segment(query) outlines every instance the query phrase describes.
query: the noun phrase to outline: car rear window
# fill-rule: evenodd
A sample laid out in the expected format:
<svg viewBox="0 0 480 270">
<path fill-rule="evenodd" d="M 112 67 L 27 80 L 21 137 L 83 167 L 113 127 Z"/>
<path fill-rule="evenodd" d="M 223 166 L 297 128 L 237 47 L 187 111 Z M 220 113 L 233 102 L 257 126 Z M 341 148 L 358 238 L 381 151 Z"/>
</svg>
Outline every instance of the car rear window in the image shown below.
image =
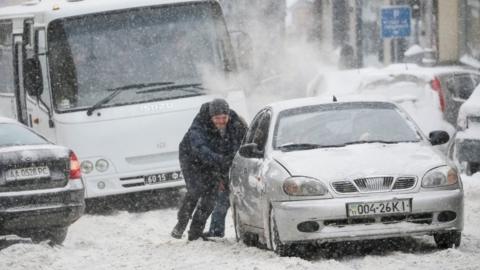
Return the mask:
<svg viewBox="0 0 480 270">
<path fill-rule="evenodd" d="M 19 145 L 28 145 L 47 144 L 48 142 L 43 138 L 25 127 L 18 124 L 10 123 L 0 123 L 0 147 L 12 146 Z"/>
</svg>

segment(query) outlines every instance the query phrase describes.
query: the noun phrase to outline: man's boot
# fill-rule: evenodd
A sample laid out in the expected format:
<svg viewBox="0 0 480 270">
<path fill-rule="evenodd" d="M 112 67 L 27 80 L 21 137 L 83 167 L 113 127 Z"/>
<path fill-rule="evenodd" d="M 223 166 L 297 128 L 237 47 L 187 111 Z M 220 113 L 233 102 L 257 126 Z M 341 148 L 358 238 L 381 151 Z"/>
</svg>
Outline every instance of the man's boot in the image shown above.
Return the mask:
<svg viewBox="0 0 480 270">
<path fill-rule="evenodd" d="M 184 232 L 188 224 L 188 219 L 186 222 L 182 221 L 178 221 L 171 233 L 172 238 L 181 239 Z"/>
</svg>

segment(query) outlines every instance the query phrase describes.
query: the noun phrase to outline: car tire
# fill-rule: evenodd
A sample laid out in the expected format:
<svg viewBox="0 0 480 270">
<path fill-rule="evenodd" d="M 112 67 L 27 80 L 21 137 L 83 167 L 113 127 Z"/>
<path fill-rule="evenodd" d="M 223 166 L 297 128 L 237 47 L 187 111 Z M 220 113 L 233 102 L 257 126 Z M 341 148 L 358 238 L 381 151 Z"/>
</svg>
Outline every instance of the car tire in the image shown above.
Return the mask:
<svg viewBox="0 0 480 270">
<path fill-rule="evenodd" d="M 461 232 L 455 231 L 451 232 L 441 233 L 438 233 L 434 235 L 434 239 L 438 248 L 441 249 L 446 249 L 456 247 L 457 249 L 460 245 L 461 241 Z"/>
<path fill-rule="evenodd" d="M 58 228 L 52 228 L 36 231 L 31 234 L 30 237 L 34 243 L 40 243 L 38 242 L 48 241 L 49 245 L 53 246 L 56 245 L 61 245 L 64 241 L 66 238 L 68 230 L 68 227 L 60 227 Z"/>
<path fill-rule="evenodd" d="M 474 162 L 468 162 L 466 172 L 467 170 L 466 174 L 470 176 L 480 171 L 480 163 Z"/>
<path fill-rule="evenodd" d="M 273 209 L 271 207 L 269 217 L 269 222 L 270 246 L 273 251 L 278 255 L 282 257 L 289 256 L 291 255 L 291 249 L 289 245 L 283 244 L 280 240 Z"/>
<path fill-rule="evenodd" d="M 250 246 L 256 246 L 258 242 L 258 237 L 256 237 L 256 235 L 246 232 L 242 229 L 242 225 L 238 211 L 236 205 L 232 206 L 232 210 L 234 225 L 236 240 L 238 242 L 242 241 L 245 245 Z"/>
</svg>

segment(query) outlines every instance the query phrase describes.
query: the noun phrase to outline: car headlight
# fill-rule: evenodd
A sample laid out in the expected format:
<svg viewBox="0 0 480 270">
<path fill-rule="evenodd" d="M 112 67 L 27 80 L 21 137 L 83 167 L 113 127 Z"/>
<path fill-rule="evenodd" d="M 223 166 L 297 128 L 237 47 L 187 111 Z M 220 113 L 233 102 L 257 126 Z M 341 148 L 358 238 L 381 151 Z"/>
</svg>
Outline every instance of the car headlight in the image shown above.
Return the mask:
<svg viewBox="0 0 480 270">
<path fill-rule="evenodd" d="M 98 170 L 100 172 L 104 172 L 108 170 L 109 166 L 109 164 L 107 160 L 103 159 L 98 159 L 100 160 L 96 161 L 95 166 L 96 170 Z"/>
<path fill-rule="evenodd" d="M 429 188 L 447 186 L 449 186 L 457 184 L 459 179 L 457 171 L 455 169 L 448 166 L 441 166 L 443 167 L 438 167 L 431 170 L 427 172 L 424 176 L 422 180 L 422 187 Z"/>
<path fill-rule="evenodd" d="M 283 184 L 283 189 L 286 194 L 293 196 L 320 196 L 328 194 L 328 189 L 318 180 L 313 178 L 305 177 L 290 177 L 285 180 Z"/>
<path fill-rule="evenodd" d="M 88 174 L 92 172 L 94 168 L 94 166 L 92 162 L 87 160 L 82 162 L 81 163 L 81 169 L 82 173 Z"/>
</svg>

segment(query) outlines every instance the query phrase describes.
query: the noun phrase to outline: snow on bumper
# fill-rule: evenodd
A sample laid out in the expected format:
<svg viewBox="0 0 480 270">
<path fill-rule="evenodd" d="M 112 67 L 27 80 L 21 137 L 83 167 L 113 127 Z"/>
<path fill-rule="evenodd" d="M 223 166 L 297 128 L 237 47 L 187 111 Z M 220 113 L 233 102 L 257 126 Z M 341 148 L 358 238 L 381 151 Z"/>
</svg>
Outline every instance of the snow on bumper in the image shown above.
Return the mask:
<svg viewBox="0 0 480 270">
<path fill-rule="evenodd" d="M 459 190 L 447 190 L 445 191 L 433 191 L 410 194 L 381 195 L 377 196 L 315 200 L 276 202 L 272 203 L 280 239 L 284 243 L 312 241 L 334 241 L 359 240 L 418 235 L 424 235 L 442 231 L 455 230 L 459 231 L 463 230 L 463 192 Z M 412 199 L 412 212 L 405 215 L 406 219 L 395 219 L 392 223 L 392 217 L 401 217 L 402 215 L 395 214 L 387 215 L 376 215 L 359 218 L 347 218 L 346 204 L 354 202 L 370 202 L 395 199 Z M 311 232 L 300 232 L 298 226 L 301 222 L 314 222 L 318 224 L 318 230 Z M 440 221 L 441 213 L 453 212 L 457 215 L 452 221 Z M 406 217 L 420 217 L 417 224 Z"/>
</svg>

